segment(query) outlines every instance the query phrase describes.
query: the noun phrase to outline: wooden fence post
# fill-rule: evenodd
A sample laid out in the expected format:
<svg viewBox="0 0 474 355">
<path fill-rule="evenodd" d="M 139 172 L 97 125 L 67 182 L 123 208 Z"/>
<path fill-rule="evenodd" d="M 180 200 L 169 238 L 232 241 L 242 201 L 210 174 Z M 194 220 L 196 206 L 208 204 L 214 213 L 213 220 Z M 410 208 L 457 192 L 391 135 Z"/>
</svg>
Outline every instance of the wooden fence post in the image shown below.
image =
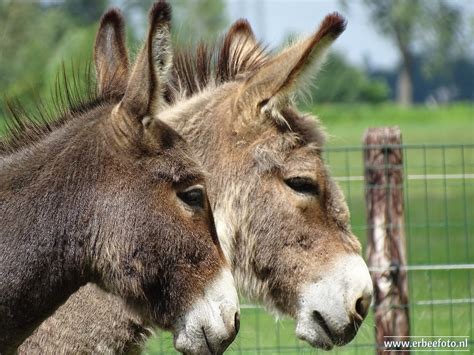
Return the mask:
<svg viewBox="0 0 474 355">
<path fill-rule="evenodd" d="M 384 340 L 408 340 L 409 330 L 408 289 L 406 270 L 402 267 L 406 264 L 406 250 L 403 220 L 403 157 L 401 145 L 401 133 L 398 127 L 369 128 L 364 135 L 364 157 L 368 235 L 367 252 L 369 268 L 373 270 L 371 274 L 374 286 L 374 305 L 377 348 L 377 354 L 408 354 L 409 348 L 397 348 L 398 352 L 384 351 Z"/>
</svg>

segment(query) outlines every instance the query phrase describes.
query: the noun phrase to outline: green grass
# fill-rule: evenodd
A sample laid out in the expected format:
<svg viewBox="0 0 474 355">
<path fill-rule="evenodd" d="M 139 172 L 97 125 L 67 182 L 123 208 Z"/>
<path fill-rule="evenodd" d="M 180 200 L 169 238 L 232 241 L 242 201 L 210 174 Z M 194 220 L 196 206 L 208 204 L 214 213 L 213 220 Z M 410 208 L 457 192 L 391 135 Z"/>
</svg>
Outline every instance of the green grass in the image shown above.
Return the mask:
<svg viewBox="0 0 474 355">
<path fill-rule="evenodd" d="M 405 109 L 387 105 L 374 106 L 364 105 L 326 105 L 314 107 L 310 110 L 320 117 L 330 136 L 326 157 L 334 177 L 363 176 L 363 162 L 360 150 L 337 151 L 344 146 L 357 146 L 361 144 L 363 134 L 368 127 L 397 125 L 401 128 L 404 144 L 474 144 L 474 105 L 460 104 L 435 109 L 420 107 Z M 408 263 L 416 265 L 455 263 L 472 263 L 474 259 L 474 179 L 445 180 L 404 180 L 405 206 L 405 229 L 407 241 Z M 424 305 L 424 301 L 474 298 L 474 271 L 413 271 L 409 273 L 411 335 L 469 335 L 474 341 L 474 305 L 469 303 L 446 305 Z M 261 308 L 242 309 L 240 334 L 227 352 L 242 354 L 271 354 L 328 353 L 313 349 L 294 336 L 294 321 L 286 319 L 278 321 Z M 441 149 L 408 149 L 404 151 L 405 170 L 408 175 L 474 173 L 474 147 L 453 147 Z M 365 247 L 366 237 L 364 186 L 362 181 L 340 181 L 340 185 L 344 192 L 351 210 L 353 229 Z M 374 319 L 370 314 L 355 339 L 346 347 L 336 349 L 329 353 L 354 354 L 374 353 Z M 168 333 L 161 333 L 147 343 L 146 354 L 174 354 L 171 337 Z"/>
</svg>

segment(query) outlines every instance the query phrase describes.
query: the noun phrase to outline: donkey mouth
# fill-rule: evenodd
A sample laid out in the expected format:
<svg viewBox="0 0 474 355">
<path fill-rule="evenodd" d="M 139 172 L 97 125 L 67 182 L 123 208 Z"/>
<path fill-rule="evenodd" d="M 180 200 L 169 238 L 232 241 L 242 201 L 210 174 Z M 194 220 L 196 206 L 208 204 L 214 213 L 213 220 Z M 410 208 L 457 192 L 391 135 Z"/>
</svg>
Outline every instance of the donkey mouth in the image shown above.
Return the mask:
<svg viewBox="0 0 474 355">
<path fill-rule="evenodd" d="M 208 339 L 206 334 L 205 329 L 204 327 L 201 328 L 203 335 L 204 339 L 210 353 L 211 354 L 216 354 L 218 353 L 213 350 L 211 345 Z"/>
<path fill-rule="evenodd" d="M 319 348 L 325 350 L 330 350 L 338 343 L 337 338 L 331 330 L 326 322 L 319 312 L 315 311 L 308 319 L 300 319 L 297 321 L 296 334 L 298 338 L 309 343 L 312 347 Z"/>
<path fill-rule="evenodd" d="M 302 340 L 306 341 L 314 347 L 321 348 L 325 350 L 330 350 L 335 346 L 342 346 L 353 340 L 362 321 L 354 319 L 351 324 L 347 324 L 343 329 L 332 329 L 322 314 L 318 311 L 313 311 L 310 317 L 304 319 L 300 319 L 297 324 L 296 335 Z"/>
<path fill-rule="evenodd" d="M 315 336 L 311 336 L 307 334 L 296 334 L 299 339 L 304 341 L 310 344 L 312 347 L 317 348 L 328 351 L 333 349 L 334 345 L 334 343 L 326 335 L 325 333 L 323 337 L 319 334 Z"/>
<path fill-rule="evenodd" d="M 322 315 L 317 311 L 313 311 L 313 315 L 312 315 L 315 322 L 324 332 L 327 336 L 331 342 L 333 344 L 337 344 L 338 342 L 337 336 L 336 338 L 333 333 L 330 329 L 326 321 Z"/>
</svg>

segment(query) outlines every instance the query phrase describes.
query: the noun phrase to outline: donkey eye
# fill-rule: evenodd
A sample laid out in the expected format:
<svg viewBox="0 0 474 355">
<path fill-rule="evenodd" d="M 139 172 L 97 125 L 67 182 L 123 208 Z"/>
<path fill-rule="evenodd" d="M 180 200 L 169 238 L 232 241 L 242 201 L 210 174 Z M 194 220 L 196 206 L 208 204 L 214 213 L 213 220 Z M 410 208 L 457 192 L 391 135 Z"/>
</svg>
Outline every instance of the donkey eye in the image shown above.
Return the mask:
<svg viewBox="0 0 474 355">
<path fill-rule="evenodd" d="M 183 202 L 192 207 L 204 208 L 204 192 L 203 188 L 199 187 L 193 187 L 189 189 L 181 192 L 178 192 L 177 195 Z"/>
<path fill-rule="evenodd" d="M 298 177 L 293 177 L 295 178 L 284 179 L 285 183 L 292 189 L 297 192 L 306 194 L 311 195 L 318 196 L 320 193 L 320 189 L 318 183 L 311 179 L 312 178 Z"/>
</svg>

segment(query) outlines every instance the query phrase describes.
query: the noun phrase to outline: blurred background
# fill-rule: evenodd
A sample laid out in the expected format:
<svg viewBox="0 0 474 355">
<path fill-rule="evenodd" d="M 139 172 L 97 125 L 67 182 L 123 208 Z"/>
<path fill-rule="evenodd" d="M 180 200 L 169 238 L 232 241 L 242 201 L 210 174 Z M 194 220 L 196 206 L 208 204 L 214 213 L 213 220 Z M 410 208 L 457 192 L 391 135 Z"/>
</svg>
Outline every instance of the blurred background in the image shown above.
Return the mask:
<svg viewBox="0 0 474 355">
<path fill-rule="evenodd" d="M 369 226 L 367 221 L 364 196 L 367 190 L 363 177 L 362 136 L 369 126 L 400 126 L 403 138 L 403 189 L 405 209 L 404 230 L 406 235 L 408 264 L 415 268 L 408 269 L 409 303 L 400 305 L 409 309 L 411 335 L 469 336 L 472 350 L 474 315 L 474 271 L 474 144 L 474 2 L 465 0 L 170 0 L 173 7 L 174 39 L 176 45 L 188 46 L 199 40 L 214 41 L 237 19 L 243 17 L 250 21 L 258 39 L 275 51 L 294 37 L 312 33 L 327 13 L 339 10 L 348 20 L 348 28 L 335 43 L 326 63 L 314 82 L 310 99 L 301 103 L 302 108 L 319 116 L 331 135 L 325 155 L 333 174 L 345 192 L 352 214 L 352 226 L 365 247 Z M 48 104 L 60 73 L 84 70 L 90 63 L 95 33 L 101 15 L 109 6 L 119 6 L 127 18 L 127 36 L 131 53 L 136 54 L 146 29 L 146 14 L 152 1 L 118 0 L 0 0 L 0 99 L 19 99 L 29 110 L 40 96 Z M 241 354 L 317 352 L 295 338 L 293 321 L 287 320 L 276 321 L 267 312 L 243 299 L 241 332 L 230 350 Z M 354 341 L 336 352 L 362 354 L 375 349 L 374 320 L 371 314 Z M 159 333 L 148 344 L 145 352 L 150 354 L 173 353 L 172 342 L 168 333 Z M 0 111 L 0 135 L 5 132 L 5 111 Z"/>
<path fill-rule="evenodd" d="M 277 0 L 172 0 L 174 12 L 174 31 L 176 42 L 187 45 L 198 40 L 212 40 L 219 36 L 226 27 L 238 18 L 245 17 L 252 23 L 256 36 L 271 48 L 277 48 L 295 36 L 311 33 L 328 12 L 339 11 L 348 18 L 348 28 L 336 43 L 325 68 L 319 76 L 313 94 L 314 102 L 361 103 L 375 103 L 392 102 L 405 106 L 416 104 L 434 106 L 463 101 L 471 103 L 474 99 L 474 2 L 463 0 L 296 0 L 291 1 Z M 118 0 L 37 0 L 0 0 L 0 93 L 27 99 L 33 95 L 48 93 L 62 63 L 78 65 L 89 60 L 98 19 L 106 8 L 113 5 L 122 8 L 127 18 L 129 46 L 136 49 L 146 29 L 146 13 L 152 1 Z"/>
</svg>

